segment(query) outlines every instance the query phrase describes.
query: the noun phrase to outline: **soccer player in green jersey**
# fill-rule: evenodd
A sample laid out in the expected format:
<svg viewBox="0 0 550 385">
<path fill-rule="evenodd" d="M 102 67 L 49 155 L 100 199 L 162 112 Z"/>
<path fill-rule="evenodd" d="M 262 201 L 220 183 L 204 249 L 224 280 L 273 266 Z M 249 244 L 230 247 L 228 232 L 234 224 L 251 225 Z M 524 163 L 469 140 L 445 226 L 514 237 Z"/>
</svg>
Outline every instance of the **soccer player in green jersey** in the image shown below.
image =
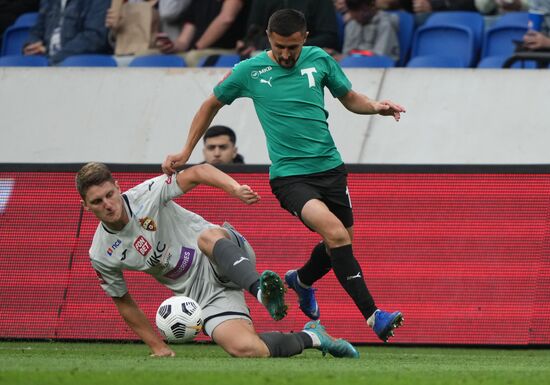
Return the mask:
<svg viewBox="0 0 550 385">
<path fill-rule="evenodd" d="M 170 174 L 187 162 L 194 148 L 219 110 L 239 97 L 248 97 L 252 99 L 267 140 L 268 153 L 272 163 L 270 170 L 270 185 L 281 206 L 300 219 L 306 226 L 320 235 L 324 240 L 314 247 L 309 260 L 300 269 L 287 272 L 285 278 L 287 285 L 298 293 L 301 310 L 312 319 L 319 319 L 320 313 L 312 285 L 332 269 L 341 284 L 380 339 L 387 341 L 394 329 L 403 323 L 403 315 L 398 311 L 391 313 L 378 309 L 366 285 L 361 268 L 352 251 L 353 227 L 353 215 L 347 185 L 347 172 L 329 131 L 327 120 L 328 114 L 324 107 L 324 87 L 350 111 L 359 114 L 376 114 L 393 117 L 398 122 L 405 108 L 391 101 L 375 101 L 353 90 L 351 84 L 336 61 L 322 49 L 312 46 L 304 47 L 307 31 L 304 15 L 296 10 L 284 9 L 276 12 L 270 17 L 267 33 L 271 49 L 253 58 L 239 63 L 214 89 L 214 93 L 206 99 L 193 119 L 185 146 L 180 153 L 167 156 L 162 166 L 165 173 Z"/>
</svg>

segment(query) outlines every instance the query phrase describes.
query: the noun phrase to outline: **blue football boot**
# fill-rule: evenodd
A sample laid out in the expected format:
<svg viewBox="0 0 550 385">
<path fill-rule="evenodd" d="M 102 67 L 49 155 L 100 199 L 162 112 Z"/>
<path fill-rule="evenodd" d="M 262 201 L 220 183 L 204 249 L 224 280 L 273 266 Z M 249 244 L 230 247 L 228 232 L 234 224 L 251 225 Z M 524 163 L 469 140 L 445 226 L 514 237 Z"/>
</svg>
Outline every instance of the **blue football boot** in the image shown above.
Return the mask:
<svg viewBox="0 0 550 385">
<path fill-rule="evenodd" d="M 381 340 L 385 342 L 394 335 L 394 329 L 402 326 L 404 319 L 402 313 L 398 311 L 391 313 L 379 309 L 374 312 L 374 325 L 372 326 L 373 330 Z"/>
<path fill-rule="evenodd" d="M 319 307 L 315 298 L 315 289 L 311 288 L 305 288 L 300 285 L 298 281 L 298 275 L 296 270 L 289 270 L 285 275 L 285 281 L 288 286 L 295 291 L 298 296 L 299 302 L 299 307 L 306 316 L 311 319 L 316 320 L 320 317 Z"/>
</svg>

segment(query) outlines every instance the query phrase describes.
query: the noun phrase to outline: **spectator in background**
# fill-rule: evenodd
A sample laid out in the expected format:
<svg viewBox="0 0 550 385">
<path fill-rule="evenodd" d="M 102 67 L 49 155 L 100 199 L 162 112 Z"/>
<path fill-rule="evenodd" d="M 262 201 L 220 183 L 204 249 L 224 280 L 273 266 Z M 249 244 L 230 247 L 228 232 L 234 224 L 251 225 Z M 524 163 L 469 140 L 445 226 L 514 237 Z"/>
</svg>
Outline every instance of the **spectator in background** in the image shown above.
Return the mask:
<svg viewBox="0 0 550 385">
<path fill-rule="evenodd" d="M 342 17 L 344 23 L 347 23 L 350 19 L 350 15 L 349 15 L 345 0 L 333 0 L 336 12 L 340 14 Z"/>
<path fill-rule="evenodd" d="M 39 0 L 0 0 L 0 45 L 1 47 L 3 34 L 5 30 L 15 22 L 15 21 L 21 14 L 31 12 L 37 12 L 39 8 Z"/>
<path fill-rule="evenodd" d="M 245 35 L 245 25 L 248 14 L 248 0 L 201 0 L 192 2 L 184 14 L 183 21 L 183 27 L 177 39 L 173 40 L 163 35 L 157 41 L 157 47 L 164 53 L 186 53 L 184 57 L 189 66 L 195 66 L 203 56 L 219 54 L 234 53 L 237 41 Z"/>
<path fill-rule="evenodd" d="M 242 155 L 238 154 L 238 149 L 236 146 L 236 136 L 234 131 L 229 127 L 221 125 L 216 125 L 210 127 L 206 132 L 203 138 L 204 147 L 203 148 L 204 162 L 215 165 L 232 164 L 244 164 L 244 159 Z"/>
<path fill-rule="evenodd" d="M 346 55 L 352 54 L 356 51 L 388 56 L 397 61 L 399 58 L 399 50 L 398 29 L 399 21 L 397 15 L 384 12 L 379 10 L 376 6 L 375 0 L 346 0 L 346 4 L 351 20 L 346 24 L 344 37 L 343 54 Z"/>
<path fill-rule="evenodd" d="M 413 7 L 412 0 L 376 0 L 376 4 L 379 9 L 384 10 L 402 10 L 413 13 Z"/>
<path fill-rule="evenodd" d="M 475 5 L 474 0 L 455 0 L 451 1 L 445 0 L 412 0 L 412 8 L 414 13 L 429 13 L 439 11 L 477 11 Z"/>
<path fill-rule="evenodd" d="M 270 16 L 276 11 L 281 9 L 290 8 L 298 10 L 305 14 L 309 34 L 306 41 L 306 45 L 311 46 L 317 46 L 328 50 L 329 51 L 338 50 L 338 39 L 336 13 L 333 0 L 256 0 L 252 4 L 247 25 L 247 33 L 246 38 L 238 43 L 237 49 L 243 56 L 248 56 L 255 51 L 262 51 L 270 47 L 266 32 Z"/>
<path fill-rule="evenodd" d="M 542 24 L 542 28 L 540 32 L 536 31 L 530 30 L 525 34 L 523 39 L 524 47 L 530 50 L 550 50 L 550 0 L 530 0 L 529 5 L 531 10 L 541 11 L 545 13 L 544 20 Z"/>
<path fill-rule="evenodd" d="M 481 14 L 486 15 L 499 15 L 503 13 L 509 12 L 513 12 L 526 11 L 528 8 L 528 0 L 475 0 L 475 5 L 477 9 Z"/>
<path fill-rule="evenodd" d="M 192 0 L 159 0 L 160 29 L 168 35 L 171 40 L 176 40 L 182 28 L 182 20 L 185 11 L 191 4 Z"/>
<path fill-rule="evenodd" d="M 73 55 L 99 53 L 110 53 L 110 48 L 108 42 L 108 30 L 105 26 L 106 13 L 110 5 L 110 0 L 41 0 L 37 24 L 30 30 L 30 37 L 23 50 L 25 55 L 46 55 L 49 59 L 51 64 L 58 64 L 66 58 Z"/>
<path fill-rule="evenodd" d="M 106 27 L 109 28 L 109 41 L 112 47 L 114 47 L 116 55 L 134 55 L 155 53 L 159 52 L 151 52 L 151 48 L 154 48 L 154 39 L 159 31 L 159 16 L 157 8 L 158 0 L 120 0 L 116 1 L 112 1 L 111 6 L 107 11 L 105 22 Z"/>
</svg>

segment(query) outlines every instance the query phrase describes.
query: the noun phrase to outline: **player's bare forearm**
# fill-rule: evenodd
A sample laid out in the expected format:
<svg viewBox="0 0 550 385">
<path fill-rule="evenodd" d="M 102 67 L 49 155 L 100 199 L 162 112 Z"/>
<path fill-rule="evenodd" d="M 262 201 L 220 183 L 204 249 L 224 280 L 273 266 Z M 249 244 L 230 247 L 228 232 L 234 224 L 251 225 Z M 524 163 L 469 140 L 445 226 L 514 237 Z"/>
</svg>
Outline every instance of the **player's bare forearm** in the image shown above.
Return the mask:
<svg viewBox="0 0 550 385">
<path fill-rule="evenodd" d="M 393 116 L 397 122 L 400 120 L 400 114 L 405 112 L 405 108 L 389 100 L 377 101 L 370 99 L 365 95 L 356 92 L 352 90 L 346 94 L 339 98 L 340 102 L 350 111 L 355 113 L 368 115 L 377 114 L 385 116 Z"/>
<path fill-rule="evenodd" d="M 197 48 L 200 49 L 208 48 L 222 37 L 235 21 L 243 6 L 243 0 L 225 0 L 222 5 L 222 9 L 218 15 L 211 23 L 196 44 Z"/>
<path fill-rule="evenodd" d="M 186 192 L 200 184 L 206 185 L 218 188 L 237 198 L 247 204 L 255 203 L 260 199 L 259 195 L 248 186 L 239 184 L 235 179 L 209 164 L 203 164 L 191 167 L 182 172 L 177 175 L 177 182 L 182 191 Z"/>
<path fill-rule="evenodd" d="M 168 155 L 162 165 L 162 169 L 165 174 L 170 175 L 174 173 L 178 167 L 183 166 L 188 160 L 193 150 L 200 139 L 206 131 L 214 118 L 223 105 L 214 95 L 210 95 L 202 104 L 192 121 L 185 146 L 181 152 L 176 154 Z"/>
<path fill-rule="evenodd" d="M 120 314 L 129 327 L 150 347 L 153 356 L 174 356 L 175 354 L 164 342 L 154 330 L 150 322 L 132 298 L 128 292 L 123 297 L 113 298 L 113 300 Z"/>
</svg>

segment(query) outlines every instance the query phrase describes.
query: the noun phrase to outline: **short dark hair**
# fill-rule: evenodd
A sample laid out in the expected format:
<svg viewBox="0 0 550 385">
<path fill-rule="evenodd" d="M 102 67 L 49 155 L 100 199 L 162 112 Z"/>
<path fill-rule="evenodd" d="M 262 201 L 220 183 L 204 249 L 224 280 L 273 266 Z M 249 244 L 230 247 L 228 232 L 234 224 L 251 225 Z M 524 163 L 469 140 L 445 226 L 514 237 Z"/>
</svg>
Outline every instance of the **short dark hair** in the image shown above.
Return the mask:
<svg viewBox="0 0 550 385">
<path fill-rule="evenodd" d="M 282 36 L 287 37 L 297 32 L 301 32 L 305 34 L 307 30 L 307 26 L 305 17 L 303 13 L 294 9 L 282 9 L 275 12 L 270 16 L 267 29 L 268 33 L 276 33 Z"/>
<path fill-rule="evenodd" d="M 226 126 L 220 125 L 214 125 L 216 126 L 211 126 L 206 132 L 203 137 L 203 143 L 204 141 L 205 143 L 208 138 L 215 137 L 223 135 L 227 135 L 232 143 L 235 145 L 236 143 L 236 135 L 234 131 L 230 128 Z"/>
<path fill-rule="evenodd" d="M 90 162 L 83 166 L 78 172 L 75 179 L 76 183 L 76 187 L 82 199 L 85 199 L 86 194 L 88 189 L 93 186 L 100 185 L 107 181 L 115 183 L 111 173 L 111 172 L 105 164 L 97 162 Z"/>
<path fill-rule="evenodd" d="M 374 6 L 375 4 L 375 0 L 345 0 L 346 6 L 349 10 L 354 11 L 359 9 L 363 6 L 365 5 L 370 6 Z"/>
</svg>

